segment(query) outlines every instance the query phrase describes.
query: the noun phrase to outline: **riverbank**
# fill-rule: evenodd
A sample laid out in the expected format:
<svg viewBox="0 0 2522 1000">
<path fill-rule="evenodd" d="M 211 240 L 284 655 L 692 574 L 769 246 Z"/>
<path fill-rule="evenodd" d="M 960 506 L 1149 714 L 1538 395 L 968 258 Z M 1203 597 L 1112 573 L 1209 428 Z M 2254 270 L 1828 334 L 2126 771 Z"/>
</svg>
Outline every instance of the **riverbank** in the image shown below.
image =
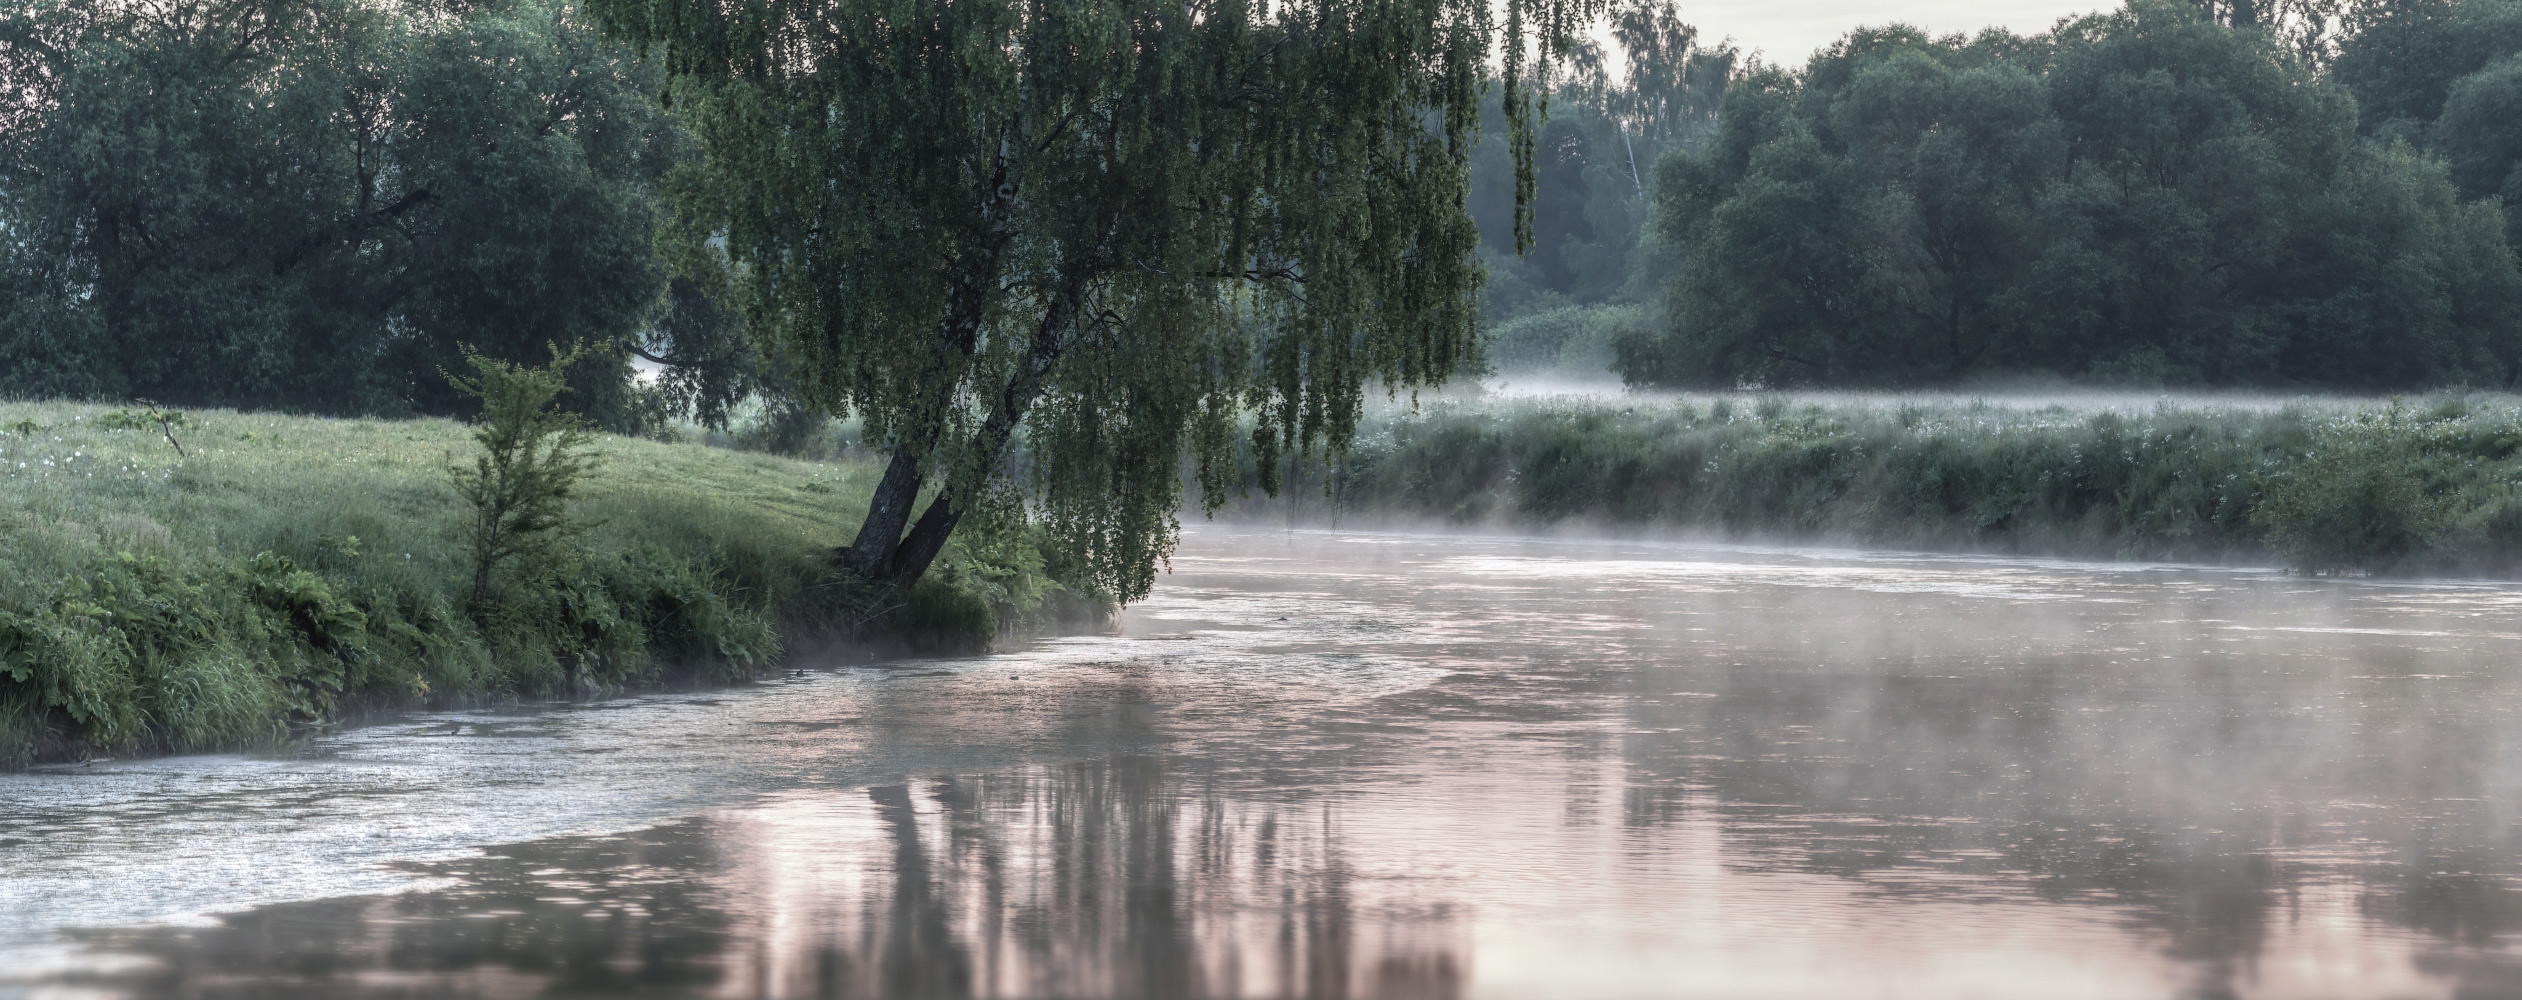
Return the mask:
<svg viewBox="0 0 2522 1000">
<path fill-rule="evenodd" d="M 1655 531 L 1897 548 L 2132 559 L 2276 562 L 2304 571 L 2509 576 L 2522 571 L 2522 399 L 2464 394 L 2402 401 L 2185 401 L 2142 407 L 1855 398 L 1839 400 L 1736 394 L 1648 402 L 1575 398 L 1450 402 L 1374 419 L 1343 461 L 1310 469 L 1288 491 L 1301 516 L 1335 516 L 1352 525 L 1423 521 L 1529 530 Z"/>
<path fill-rule="evenodd" d="M 171 758 L 0 777 L 1 992 L 270 997 L 565 996 L 923 996 L 936 983 L 973 984 L 968 994 L 1159 1000 L 1193 996 L 1654 997 L 1698 981 L 1785 985 L 1748 994 L 1834 1000 L 1912 984 L 1911 997 L 2008 997 L 2052 979 L 2116 997 L 2238 996 L 2272 981 L 2261 969 L 2315 969 L 2307 996 L 2506 996 L 2522 967 L 2503 945 L 2522 930 L 2522 868 L 2508 833 L 2522 771 L 2499 766 L 2522 711 L 2522 676 L 2509 668 L 2515 587 L 2273 579 L 2264 572 L 1488 536 L 1189 528 L 1163 586 L 1100 633 L 900 670 L 804 670 L 731 691 L 417 716 L 314 737 L 291 759 Z"/>
<path fill-rule="evenodd" d="M 826 554 L 854 531 L 877 472 L 861 463 L 821 463 L 616 436 L 597 439 L 602 464 L 572 505 L 586 527 L 553 563 L 502 571 L 486 608 L 469 608 L 470 584 L 448 464 L 476 449 L 468 427 L 446 420 L 346 420 L 218 411 L 191 412 L 172 430 L 183 456 L 144 415 L 97 405 L 0 403 L 0 767 L 93 755 L 249 746 L 355 708 L 611 690 L 675 677 L 735 681 L 776 665 L 793 642 L 861 631 L 867 611 L 834 601 Z M 1022 540 L 956 546 L 907 605 L 885 612 L 918 640 L 947 645 L 985 643 L 1001 616 L 1029 612 L 1054 591 Z"/>
</svg>

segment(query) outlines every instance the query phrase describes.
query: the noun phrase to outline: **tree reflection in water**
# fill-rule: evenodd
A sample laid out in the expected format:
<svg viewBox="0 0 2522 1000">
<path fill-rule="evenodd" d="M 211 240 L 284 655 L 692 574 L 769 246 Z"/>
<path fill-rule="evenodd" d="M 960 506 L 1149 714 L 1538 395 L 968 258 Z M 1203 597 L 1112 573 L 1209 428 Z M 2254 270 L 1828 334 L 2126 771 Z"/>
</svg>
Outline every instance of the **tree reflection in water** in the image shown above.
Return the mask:
<svg viewBox="0 0 2522 1000">
<path fill-rule="evenodd" d="M 846 798 L 794 797 L 741 814 L 742 835 L 727 838 L 755 854 L 735 865 L 745 883 L 736 922 L 744 929 L 725 993 L 736 996 L 1018 996 L 1179 997 L 1236 996 L 1440 998 L 1459 996 L 1467 969 L 1463 933 L 1448 908 L 1364 901 L 1341 858 L 1331 809 L 1307 798 L 1257 802 L 1184 787 L 1156 758 L 1128 757 L 1008 775 L 951 778 L 867 789 L 865 806 Z M 886 855 L 854 847 L 878 839 L 891 845 Z"/>
<path fill-rule="evenodd" d="M 223 918 L 217 927 L 85 933 L 91 947 L 149 957 L 146 968 L 88 977 L 88 984 L 119 992 L 197 997 L 439 996 L 478 997 L 561 995 L 926 998 L 1044 996 L 1186 998 L 1240 996 L 1443 1000 L 1463 995 L 1468 943 L 1451 907 L 1361 900 L 1341 859 L 1332 812 L 1320 801 L 1241 802 L 1183 787 L 1155 758 L 1129 757 L 1001 776 L 949 777 L 842 792 L 804 793 L 622 836 L 556 839 L 498 849 L 479 859 L 411 866 L 417 874 L 449 883 L 433 891 L 277 905 Z"/>
</svg>

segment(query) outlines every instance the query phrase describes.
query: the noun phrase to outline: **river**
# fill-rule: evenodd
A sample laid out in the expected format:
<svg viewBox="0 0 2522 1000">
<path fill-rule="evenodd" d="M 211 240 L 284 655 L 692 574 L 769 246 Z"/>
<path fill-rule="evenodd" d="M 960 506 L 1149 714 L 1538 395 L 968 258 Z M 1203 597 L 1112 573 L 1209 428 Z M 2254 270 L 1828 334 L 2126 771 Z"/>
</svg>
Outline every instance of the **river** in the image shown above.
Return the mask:
<svg viewBox="0 0 2522 1000">
<path fill-rule="evenodd" d="M 2291 579 L 2270 571 L 1727 546 L 1196 527 L 1151 596 L 1104 634 L 1041 639 L 995 656 L 807 669 L 740 689 L 404 717 L 316 738 L 282 753 L 107 762 L 0 776 L 0 997 L 1295 997 L 1416 998 L 2311 998 L 2522 997 L 2522 586 Z"/>
</svg>

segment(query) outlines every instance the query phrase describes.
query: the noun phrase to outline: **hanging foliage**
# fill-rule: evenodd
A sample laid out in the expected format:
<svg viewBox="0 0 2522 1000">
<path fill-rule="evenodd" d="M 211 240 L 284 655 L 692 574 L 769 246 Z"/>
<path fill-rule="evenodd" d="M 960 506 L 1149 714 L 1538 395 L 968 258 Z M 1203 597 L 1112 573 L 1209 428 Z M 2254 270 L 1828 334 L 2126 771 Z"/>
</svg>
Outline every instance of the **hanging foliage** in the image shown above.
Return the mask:
<svg viewBox="0 0 2522 1000">
<path fill-rule="evenodd" d="M 892 460 L 847 563 L 861 578 L 895 587 L 916 580 L 1005 467 L 1011 443 L 1025 435 L 1035 507 L 1084 583 L 1125 599 L 1143 595 L 1173 542 L 1183 462 L 1196 462 L 1210 505 L 1220 501 L 1246 416 L 1258 422 L 1249 440 L 1265 467 L 1289 451 L 1346 447 L 1371 381 L 1396 390 L 1437 384 L 1475 355 L 1478 236 L 1463 206 L 1479 91 L 1495 66 L 1506 90 L 1527 237 L 1532 126 L 1555 59 L 1595 0 L 1511 0 L 1498 19 L 1482 0 L 1308 0 L 1271 6 L 1236 0 L 594 0 L 602 23 L 663 57 L 675 79 L 668 98 L 703 141 L 704 162 L 673 179 L 684 259 L 709 261 L 756 337 L 796 358 L 799 392 L 830 411 L 854 413 Z"/>
</svg>

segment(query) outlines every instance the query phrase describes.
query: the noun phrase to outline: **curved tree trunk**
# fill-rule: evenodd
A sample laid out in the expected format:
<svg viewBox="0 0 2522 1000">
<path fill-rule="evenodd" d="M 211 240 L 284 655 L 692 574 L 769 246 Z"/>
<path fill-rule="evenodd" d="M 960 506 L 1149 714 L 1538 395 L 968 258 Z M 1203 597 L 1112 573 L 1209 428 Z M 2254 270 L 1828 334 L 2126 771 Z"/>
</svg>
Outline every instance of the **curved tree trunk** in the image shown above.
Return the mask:
<svg viewBox="0 0 2522 1000">
<path fill-rule="evenodd" d="M 919 466 L 927 449 L 904 443 L 896 446 L 885 472 L 870 500 L 870 507 L 853 544 L 840 553 L 845 566 L 859 578 L 871 580 L 884 577 L 898 547 L 900 538 L 923 484 Z"/>
<path fill-rule="evenodd" d="M 960 257 L 961 267 L 938 328 L 937 359 L 942 366 L 966 365 L 978 346 L 980 327 L 1002 271 L 1016 203 L 1016 187 L 1011 178 L 1013 141 L 1002 136 L 989 178 L 977 189 L 977 224 Z M 896 442 L 887 469 L 871 499 L 869 511 L 852 545 L 840 554 L 845 566 L 861 580 L 908 583 L 919 574 L 903 577 L 894 568 L 911 512 L 925 481 L 920 467 L 936 446 L 943 412 L 927 415 Z M 953 380 L 947 380 L 944 396 L 935 404 L 941 412 L 950 402 Z M 923 573 L 933 553 L 918 567 Z"/>
<path fill-rule="evenodd" d="M 991 469 L 1002 459 L 1014 433 L 1062 352 L 1079 310 L 1091 272 L 1081 269 L 1067 276 L 1060 296 L 1051 303 L 1038 324 L 1025 362 L 1002 387 L 990 416 L 971 443 L 974 455 L 982 457 L 976 468 Z M 896 586 L 909 586 L 929 569 L 987 477 L 974 474 L 968 482 L 949 482 L 931 502 L 893 554 L 881 578 Z"/>
</svg>

